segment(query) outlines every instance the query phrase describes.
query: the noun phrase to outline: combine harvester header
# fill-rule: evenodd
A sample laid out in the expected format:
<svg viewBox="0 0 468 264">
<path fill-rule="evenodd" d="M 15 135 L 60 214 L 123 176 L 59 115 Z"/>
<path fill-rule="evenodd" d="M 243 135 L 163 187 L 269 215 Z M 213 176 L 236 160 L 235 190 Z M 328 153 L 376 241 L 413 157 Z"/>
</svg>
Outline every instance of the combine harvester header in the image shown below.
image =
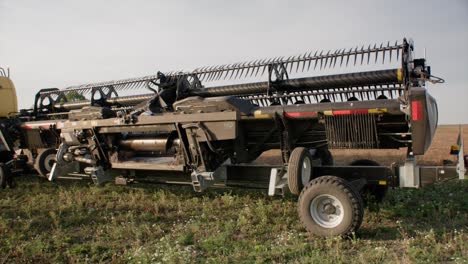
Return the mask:
<svg viewBox="0 0 468 264">
<path fill-rule="evenodd" d="M 310 232 L 322 236 L 348 234 L 357 230 L 362 220 L 363 208 L 361 193 L 369 193 L 381 200 L 389 186 L 418 187 L 436 179 L 422 181 L 414 157 L 425 153 L 430 145 L 437 126 L 437 104 L 424 87 L 426 82 L 441 83 L 442 79 L 433 76 L 424 59 L 413 59 L 413 43 L 405 39 L 400 43 L 307 53 L 297 56 L 283 57 L 199 68 L 192 71 L 160 72 L 151 76 L 75 86 L 64 89 L 43 89 L 36 95 L 33 109 L 21 112 L 22 148 L 34 152 L 36 169 L 51 180 L 66 177 L 84 176 L 99 184 L 109 181 L 124 183 L 150 178 L 158 182 L 172 183 L 164 172 L 178 172 L 177 182 L 191 183 L 195 191 L 202 191 L 213 185 L 236 186 L 255 185 L 267 188 L 270 195 L 280 194 L 287 190 L 299 196 L 299 218 Z M 335 166 L 329 149 L 395 149 L 404 147 L 408 149 L 408 159 L 404 166 L 388 168 L 368 160 L 358 160 L 347 166 Z M 281 149 L 282 164 L 277 165 L 250 164 L 264 152 L 271 149 Z M 335 71 L 326 75 L 311 74 L 324 71 Z M 78 93 L 80 100 L 69 100 Z M 47 163 L 56 158 L 57 163 Z M 141 92 L 144 88 L 151 93 Z"/>
</svg>

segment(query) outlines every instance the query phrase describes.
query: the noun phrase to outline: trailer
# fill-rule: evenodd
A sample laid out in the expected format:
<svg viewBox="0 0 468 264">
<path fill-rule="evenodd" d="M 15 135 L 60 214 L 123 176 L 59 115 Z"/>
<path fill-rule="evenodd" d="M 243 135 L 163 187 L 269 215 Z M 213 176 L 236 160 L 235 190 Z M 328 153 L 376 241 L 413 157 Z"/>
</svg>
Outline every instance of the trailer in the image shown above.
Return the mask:
<svg viewBox="0 0 468 264">
<path fill-rule="evenodd" d="M 18 124 L 24 140 L 37 149 L 50 146 L 44 155 L 38 154 L 37 162 L 51 181 L 60 178 L 88 177 L 97 185 L 112 181 L 123 184 L 145 177 L 152 177 L 161 182 L 172 183 L 165 178 L 170 173 L 179 175 L 178 182 L 186 182 L 192 185 L 195 191 L 201 192 L 212 186 L 242 186 L 246 184 L 257 184 L 266 188 L 269 195 L 291 193 L 298 196 L 298 212 L 300 220 L 310 233 L 321 236 L 348 235 L 358 230 L 363 218 L 364 206 L 363 197 L 371 196 L 381 200 L 390 186 L 418 188 L 438 178 L 421 177 L 421 170 L 416 163 L 416 156 L 424 154 L 429 147 L 437 127 L 437 103 L 425 88 L 425 82 L 442 83 L 442 79 L 433 76 L 425 60 L 413 58 L 413 41 L 405 39 L 399 43 L 322 52 L 200 68 L 188 72 L 179 71 L 108 82 L 75 86 L 64 89 L 43 89 L 35 96 L 34 109 L 27 112 L 31 118 Z M 335 165 L 329 149 L 390 149 L 407 148 L 407 163 L 398 167 L 386 167 L 369 160 L 358 160 L 347 166 Z M 276 166 L 252 164 L 264 151 L 280 149 L 282 162 Z M 118 96 L 120 90 L 148 88 L 152 93 Z M 367 66 L 372 62 L 380 65 L 365 71 L 346 72 L 346 66 Z M 79 101 L 68 101 L 67 96 L 70 92 L 88 96 Z M 338 69 L 334 74 L 324 75 L 310 74 L 327 69 Z"/>
</svg>

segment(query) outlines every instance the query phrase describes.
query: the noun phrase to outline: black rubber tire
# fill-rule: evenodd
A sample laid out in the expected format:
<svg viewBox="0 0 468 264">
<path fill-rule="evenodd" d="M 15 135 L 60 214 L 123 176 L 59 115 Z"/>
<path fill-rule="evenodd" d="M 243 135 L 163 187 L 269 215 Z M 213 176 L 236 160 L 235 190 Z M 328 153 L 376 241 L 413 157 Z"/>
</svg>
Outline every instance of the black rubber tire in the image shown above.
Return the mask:
<svg viewBox="0 0 468 264">
<path fill-rule="evenodd" d="M 312 157 L 308 149 L 303 147 L 296 147 L 292 152 L 288 164 L 288 185 L 289 189 L 292 194 L 298 195 L 304 187 L 302 180 L 302 169 L 303 163 L 305 158 L 308 158 L 310 162 L 310 166 L 312 166 Z M 312 177 L 310 174 L 309 182 Z M 312 174 L 312 168 L 310 168 L 311 172 Z"/>
<path fill-rule="evenodd" d="M 322 237 L 337 236 L 347 236 L 357 231 L 362 223 L 364 211 L 361 197 L 352 185 L 352 184 L 341 178 L 334 176 L 321 176 L 311 181 L 302 191 L 299 197 L 298 206 L 298 213 L 301 222 L 309 233 Z M 343 218 L 337 226 L 329 228 L 320 225 L 312 218 L 310 208 L 313 200 L 323 194 L 332 195 L 338 200 L 339 200 L 343 207 Z"/>
<path fill-rule="evenodd" d="M 39 173 L 40 176 L 46 178 L 48 174 L 49 172 L 50 174 L 50 169 L 52 166 L 51 164 L 47 165 L 46 163 L 48 158 L 48 156 L 52 155 L 54 156 L 54 160 L 56 160 L 55 156 L 58 150 L 54 149 L 46 149 L 38 154 L 35 160 L 34 166 L 35 170 Z"/>
<path fill-rule="evenodd" d="M 378 203 L 381 203 L 385 197 L 388 191 L 388 185 L 371 185 L 373 186 L 365 185 L 360 192 L 363 199 L 366 205 L 369 197 Z M 367 159 L 359 159 L 361 160 L 356 160 L 350 163 L 350 166 L 380 166 L 380 164 L 375 161 Z"/>
</svg>

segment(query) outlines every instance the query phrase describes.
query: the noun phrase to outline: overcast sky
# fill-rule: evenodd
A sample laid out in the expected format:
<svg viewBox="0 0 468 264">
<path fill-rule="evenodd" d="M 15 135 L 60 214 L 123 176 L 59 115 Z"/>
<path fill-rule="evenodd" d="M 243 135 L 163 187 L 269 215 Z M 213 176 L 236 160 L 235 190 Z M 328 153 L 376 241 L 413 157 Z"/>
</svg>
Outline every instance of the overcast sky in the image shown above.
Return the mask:
<svg viewBox="0 0 468 264">
<path fill-rule="evenodd" d="M 12 78 L 16 85 L 20 108 L 29 108 L 33 103 L 33 96 L 40 88 L 53 87 L 63 88 L 71 85 L 154 74 L 158 70 L 164 71 L 190 69 L 200 66 L 222 64 L 274 56 L 293 55 L 307 51 L 327 49 L 348 48 L 358 45 L 400 40 L 405 36 L 415 41 L 416 55 L 422 56 L 425 47 L 433 74 L 445 78 L 446 84 L 429 86 L 429 91 L 439 102 L 439 124 L 468 123 L 468 0 L 434 1 L 377 1 L 373 0 L 349 1 L 241 1 L 169 1 L 119 0 L 109 1 L 87 0 L 74 1 L 44 0 L 40 1 L 0 0 L 0 67 L 10 67 Z"/>
</svg>

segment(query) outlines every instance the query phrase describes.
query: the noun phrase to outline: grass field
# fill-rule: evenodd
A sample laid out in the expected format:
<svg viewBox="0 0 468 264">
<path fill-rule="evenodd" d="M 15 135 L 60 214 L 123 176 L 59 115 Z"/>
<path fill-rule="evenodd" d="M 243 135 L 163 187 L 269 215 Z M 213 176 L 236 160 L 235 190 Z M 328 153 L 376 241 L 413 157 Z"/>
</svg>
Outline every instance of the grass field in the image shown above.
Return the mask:
<svg viewBox="0 0 468 264">
<path fill-rule="evenodd" d="M 366 209 L 364 222 L 359 232 L 353 238 L 318 238 L 309 236 L 299 222 L 296 211 L 296 197 L 268 197 L 265 191 L 236 189 L 213 189 L 201 194 L 193 192 L 191 186 L 139 185 L 94 187 L 83 181 L 74 181 L 50 183 L 33 176 L 26 176 L 18 179 L 18 188 L 0 190 L 0 263 L 101 262 L 130 263 L 185 263 L 189 262 L 212 263 L 294 262 L 299 263 L 432 263 L 443 262 L 468 263 L 468 181 L 455 181 L 429 187 L 422 190 L 391 190 L 381 205 L 371 203 Z M 430 152 L 422 160 L 426 163 L 439 163 L 441 159 L 446 159 L 450 145 L 456 141 L 456 127 L 441 127 Z M 384 164 L 404 156 L 404 152 L 358 152 L 335 151 L 336 163 L 347 163 L 351 159 L 371 156 Z M 271 155 L 263 158 L 267 161 L 274 161 Z"/>
</svg>

